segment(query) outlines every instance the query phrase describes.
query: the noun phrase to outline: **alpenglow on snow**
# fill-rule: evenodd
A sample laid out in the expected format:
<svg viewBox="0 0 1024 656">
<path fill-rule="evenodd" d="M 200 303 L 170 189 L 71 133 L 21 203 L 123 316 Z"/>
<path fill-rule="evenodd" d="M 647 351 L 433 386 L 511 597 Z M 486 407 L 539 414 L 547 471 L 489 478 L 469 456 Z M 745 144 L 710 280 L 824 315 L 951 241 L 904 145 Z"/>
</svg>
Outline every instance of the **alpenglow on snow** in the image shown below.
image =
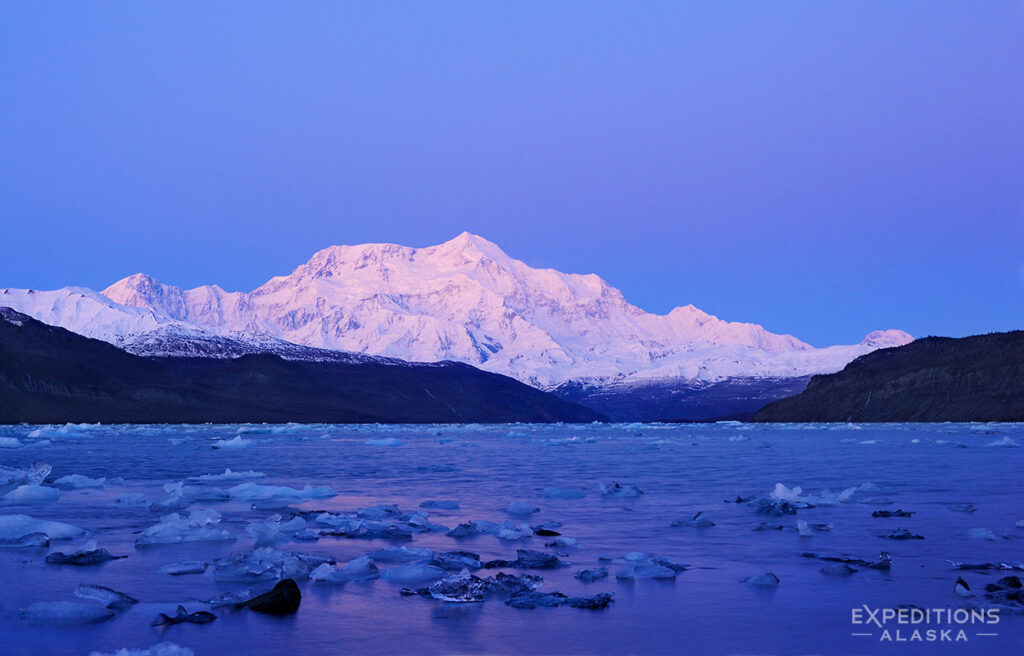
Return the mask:
<svg viewBox="0 0 1024 656">
<path fill-rule="evenodd" d="M 909 343 L 913 337 L 900 330 L 874 331 L 858 344 L 817 349 L 789 335 L 773 334 L 757 324 L 723 321 L 688 304 L 665 315 L 651 314 L 627 302 L 622 293 L 597 276 L 531 268 L 480 236 L 464 233 L 447 242 L 421 249 L 385 243 L 327 247 L 287 276 L 274 277 L 252 292 L 228 292 L 213 284 L 183 291 L 142 274 L 129 275 L 101 292 L 73 287 L 52 291 L 5 289 L 0 292 L 0 302 L 41 321 L 114 344 L 138 354 L 235 356 L 249 352 L 268 351 L 295 358 L 330 358 L 342 352 L 426 362 L 457 360 L 546 389 L 570 381 L 642 381 L 669 378 L 708 383 L 732 378 L 788 378 L 836 371 L 855 358 L 878 348 Z"/>
</svg>

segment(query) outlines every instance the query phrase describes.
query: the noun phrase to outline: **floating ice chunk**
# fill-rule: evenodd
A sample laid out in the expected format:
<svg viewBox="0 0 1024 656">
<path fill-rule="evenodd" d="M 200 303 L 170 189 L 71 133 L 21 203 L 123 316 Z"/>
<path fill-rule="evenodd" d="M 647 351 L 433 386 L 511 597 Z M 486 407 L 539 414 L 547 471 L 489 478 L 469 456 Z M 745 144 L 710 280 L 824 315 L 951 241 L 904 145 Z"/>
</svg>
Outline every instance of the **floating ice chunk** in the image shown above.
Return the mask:
<svg viewBox="0 0 1024 656">
<path fill-rule="evenodd" d="M 622 498 L 633 498 L 641 496 L 644 493 L 638 488 L 631 484 L 621 484 L 615 481 L 609 482 L 602 482 L 598 485 L 603 496 L 608 496 Z"/>
<path fill-rule="evenodd" d="M 368 555 L 376 561 L 387 562 L 409 562 L 427 560 L 431 559 L 436 555 L 434 551 L 424 548 L 394 547 L 388 547 L 372 552 Z"/>
<path fill-rule="evenodd" d="M 133 649 L 123 648 L 111 653 L 101 653 L 97 651 L 92 652 L 89 656 L 195 656 L 192 649 L 169 642 L 162 642 L 145 649 Z"/>
<path fill-rule="evenodd" d="M 567 549 L 578 547 L 578 541 L 574 538 L 562 536 L 558 536 L 551 541 L 545 544 L 545 546 L 550 548 Z"/>
<path fill-rule="evenodd" d="M 19 486 L 4 495 L 3 500 L 4 503 L 14 505 L 50 503 L 58 501 L 60 496 L 60 491 L 56 488 L 34 484 Z"/>
<path fill-rule="evenodd" d="M 786 501 L 799 501 L 804 489 L 798 486 L 790 488 L 781 483 L 776 483 L 775 487 L 769 497 Z"/>
<path fill-rule="evenodd" d="M 204 574 L 208 567 L 208 563 L 201 561 L 181 561 L 168 564 L 160 568 L 160 573 L 175 576 L 194 574 Z"/>
<path fill-rule="evenodd" d="M 163 516 L 159 523 L 144 530 L 141 536 L 135 541 L 137 546 L 191 542 L 229 541 L 237 539 L 233 533 L 225 529 L 214 528 L 220 522 L 221 514 L 211 509 L 196 509 L 191 511 L 188 517 L 183 517 L 177 513 L 173 513 Z"/>
<path fill-rule="evenodd" d="M 103 487 L 106 483 L 106 478 L 104 477 L 94 479 L 83 475 L 76 474 L 72 474 L 57 479 L 52 485 L 62 489 L 72 489 L 95 488 Z"/>
<path fill-rule="evenodd" d="M 234 472 L 230 468 L 226 468 L 223 474 L 207 474 L 188 478 L 189 481 L 198 482 L 219 482 L 243 480 L 256 479 L 265 477 L 264 473 L 251 470 Z"/>
<path fill-rule="evenodd" d="M 254 522 L 247 525 L 245 530 L 255 541 L 258 546 L 264 546 L 273 544 L 279 541 L 286 541 L 292 539 L 293 534 L 306 528 L 306 522 L 303 518 L 296 516 L 282 523 L 280 515 L 274 515 L 262 521 Z"/>
<path fill-rule="evenodd" d="M 200 624 L 207 624 L 217 619 L 217 616 L 207 611 L 197 611 L 189 613 L 183 605 L 177 605 L 175 616 L 169 616 L 164 613 L 159 613 L 157 617 L 151 624 L 151 626 L 168 626 L 185 623 Z"/>
<path fill-rule="evenodd" d="M 97 565 L 115 559 L 126 558 L 126 556 L 115 556 L 105 549 L 97 548 L 97 544 L 95 540 L 90 540 L 71 553 L 55 552 L 46 556 L 45 563 L 52 564 L 82 566 L 88 566 Z"/>
<path fill-rule="evenodd" d="M 8 538 L 0 537 L 0 548 L 30 548 L 49 547 L 50 541 L 45 533 L 29 533 L 29 534 L 13 538 Z"/>
<path fill-rule="evenodd" d="M 452 500 L 426 500 L 420 504 L 420 508 L 426 508 L 448 510 L 456 510 L 460 508 L 459 502 Z"/>
<path fill-rule="evenodd" d="M 310 580 L 317 581 L 343 583 L 353 581 L 373 580 L 379 577 L 379 570 L 371 557 L 366 555 L 351 561 L 342 568 L 332 564 L 324 563 L 315 568 L 310 574 Z"/>
<path fill-rule="evenodd" d="M 312 487 L 307 485 L 301 490 L 285 486 L 260 485 L 252 482 L 246 482 L 230 488 L 226 492 L 231 498 L 241 500 L 255 500 L 280 499 L 302 501 L 313 499 L 320 499 L 332 497 L 338 494 L 328 486 Z"/>
<path fill-rule="evenodd" d="M 549 487 L 544 489 L 544 493 L 548 498 L 559 499 L 580 499 L 585 497 L 585 492 L 576 489 L 568 488 L 563 488 Z"/>
<path fill-rule="evenodd" d="M 812 537 L 812 532 L 805 520 L 797 520 L 797 531 L 801 537 Z"/>
<path fill-rule="evenodd" d="M 415 584 L 434 580 L 445 576 L 445 571 L 435 566 L 423 564 L 406 564 L 397 567 L 381 570 L 380 575 L 382 579 L 390 582 L 402 584 Z"/>
<path fill-rule="evenodd" d="M 334 563 L 333 559 L 327 555 L 279 551 L 268 547 L 261 547 L 248 552 L 235 552 L 214 561 L 214 580 L 220 582 L 229 582 L 252 583 L 290 578 L 307 579 L 314 568 L 326 563 Z"/>
<path fill-rule="evenodd" d="M 506 510 L 507 513 L 514 516 L 527 516 L 537 512 L 541 509 L 526 501 L 511 501 Z"/>
<path fill-rule="evenodd" d="M 679 526 L 703 528 L 716 526 L 715 524 L 703 511 L 699 511 L 691 519 L 675 520 L 670 521 L 670 526 Z"/>
<path fill-rule="evenodd" d="M 1000 538 L 990 530 L 985 528 L 972 528 L 967 531 L 967 536 L 972 539 L 979 540 L 994 541 Z"/>
<path fill-rule="evenodd" d="M 748 576 L 740 581 L 749 585 L 759 587 L 771 587 L 780 584 L 780 579 L 773 573 L 769 572 L 764 574 Z"/>
<path fill-rule="evenodd" d="M 149 503 L 147 497 L 142 493 L 128 493 L 117 496 L 116 503 L 127 506 L 145 506 Z"/>
<path fill-rule="evenodd" d="M 4 436 L 0 436 L 0 448 L 19 448 L 23 446 L 23 445 L 17 438 Z"/>
<path fill-rule="evenodd" d="M 924 537 L 913 533 L 908 530 L 900 528 L 899 527 L 884 537 L 896 540 L 919 540 L 924 539 Z"/>
<path fill-rule="evenodd" d="M 587 583 L 603 579 L 608 577 L 609 573 L 608 569 L 605 567 L 597 567 L 599 568 L 585 569 L 580 571 L 575 574 L 574 577 L 582 582 Z"/>
<path fill-rule="evenodd" d="M 238 435 L 235 437 L 229 440 L 217 440 L 212 443 L 212 448 L 217 449 L 233 449 L 246 448 L 253 445 L 253 440 L 245 439 Z"/>
<path fill-rule="evenodd" d="M 1020 519 L 1022 520 L 1017 520 L 1014 525 L 1018 528 L 1024 528 L 1024 519 Z"/>
<path fill-rule="evenodd" d="M 750 439 L 746 436 L 742 435 L 736 435 L 728 438 L 728 441 L 733 442 L 747 441 Z"/>
<path fill-rule="evenodd" d="M 69 602 L 36 602 L 21 611 L 21 618 L 31 622 L 63 626 L 99 623 L 115 617 L 114 611 L 91 603 Z"/>
<path fill-rule="evenodd" d="M 616 572 L 616 578 L 625 580 L 646 578 L 661 579 L 675 578 L 677 573 L 674 569 L 658 563 L 651 561 L 632 565 L 628 565 Z"/>
<path fill-rule="evenodd" d="M 991 447 L 1020 447 L 1020 444 L 1016 441 L 1008 436 L 1004 436 L 985 445 Z"/>
<path fill-rule="evenodd" d="M 533 530 L 528 525 L 524 524 L 517 526 L 507 521 L 502 523 L 497 533 L 497 538 L 501 540 L 510 541 L 516 541 L 526 539 L 533 535 Z"/>
<path fill-rule="evenodd" d="M 403 444 L 403 442 L 397 438 L 377 438 L 366 440 L 364 444 L 371 446 L 398 446 Z"/>
<path fill-rule="evenodd" d="M 828 563 L 819 570 L 822 573 L 829 576 L 847 576 L 860 571 L 844 563 Z"/>
<path fill-rule="evenodd" d="M 15 540 L 31 534 L 41 533 L 46 535 L 50 540 L 71 539 L 86 534 L 84 529 L 65 523 L 35 519 L 27 515 L 21 514 L 0 515 L 0 539 Z"/>
<path fill-rule="evenodd" d="M 85 584 L 79 584 L 74 591 L 74 595 L 79 598 L 97 601 L 106 608 L 113 610 L 122 610 L 139 603 L 139 600 L 128 595 L 104 586 Z"/>
<path fill-rule="evenodd" d="M 484 564 L 484 568 L 501 568 L 538 569 L 552 569 L 561 567 L 569 564 L 562 561 L 555 555 L 535 550 L 523 549 L 517 550 L 517 559 L 512 561 L 506 560 L 496 560 L 490 561 Z"/>
<path fill-rule="evenodd" d="M 458 571 L 465 569 L 476 570 L 482 567 L 479 555 L 472 552 L 457 550 L 434 554 L 428 563 L 435 566 L 448 571 Z"/>
<path fill-rule="evenodd" d="M 485 595 L 491 588 L 487 580 L 472 575 L 467 569 L 463 569 L 457 574 L 447 576 L 430 584 L 427 589 L 432 598 L 451 603 L 475 603 L 483 601 Z"/>
</svg>

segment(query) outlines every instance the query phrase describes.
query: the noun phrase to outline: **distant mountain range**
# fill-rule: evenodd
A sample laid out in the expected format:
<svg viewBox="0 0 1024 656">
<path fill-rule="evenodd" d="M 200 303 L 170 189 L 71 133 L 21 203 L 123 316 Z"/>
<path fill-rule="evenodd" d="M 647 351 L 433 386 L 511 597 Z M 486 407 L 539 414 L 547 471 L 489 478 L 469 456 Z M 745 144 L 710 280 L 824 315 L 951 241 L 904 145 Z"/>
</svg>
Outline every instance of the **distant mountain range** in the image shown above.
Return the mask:
<svg viewBox="0 0 1024 656">
<path fill-rule="evenodd" d="M 753 420 L 770 422 L 961 422 L 1024 421 L 1024 330 L 959 338 L 927 337 L 898 348 L 886 349 L 857 358 L 838 373 L 814 376 L 801 394 L 771 403 L 756 413 Z"/>
<path fill-rule="evenodd" d="M 328 247 L 287 276 L 276 277 L 251 292 L 228 292 L 215 285 L 183 290 L 141 274 L 131 275 L 100 292 L 74 287 L 51 291 L 0 289 L 0 303 L 51 325 L 114 344 L 137 355 L 227 357 L 270 352 L 291 360 L 360 362 L 371 356 L 418 362 L 457 361 L 516 379 L 594 407 L 617 419 L 638 418 L 634 402 L 643 395 L 644 419 L 701 418 L 757 409 L 756 405 L 798 391 L 810 375 L 837 371 L 854 358 L 880 348 L 907 344 L 913 337 L 900 330 L 875 331 L 855 345 L 814 348 L 792 336 L 774 334 L 755 324 L 723 321 L 692 306 L 678 307 L 666 315 L 650 314 L 627 302 L 622 293 L 597 276 L 530 268 L 480 236 L 464 233 L 445 243 L 423 249 L 387 244 Z M 686 416 L 695 405 L 677 402 L 712 388 L 720 393 L 738 384 L 752 400 L 732 404 L 728 392 L 693 416 Z"/>
<path fill-rule="evenodd" d="M 105 423 L 304 422 L 358 423 L 367 422 L 587 422 L 603 419 L 599 414 L 501 375 L 484 372 L 461 363 L 415 364 L 369 359 L 358 361 L 290 361 L 271 354 L 244 355 L 233 359 L 192 357 L 160 358 L 135 356 L 104 342 L 46 325 L 6 307 L 0 307 L 0 423 L 34 423 L 101 422 Z"/>
</svg>

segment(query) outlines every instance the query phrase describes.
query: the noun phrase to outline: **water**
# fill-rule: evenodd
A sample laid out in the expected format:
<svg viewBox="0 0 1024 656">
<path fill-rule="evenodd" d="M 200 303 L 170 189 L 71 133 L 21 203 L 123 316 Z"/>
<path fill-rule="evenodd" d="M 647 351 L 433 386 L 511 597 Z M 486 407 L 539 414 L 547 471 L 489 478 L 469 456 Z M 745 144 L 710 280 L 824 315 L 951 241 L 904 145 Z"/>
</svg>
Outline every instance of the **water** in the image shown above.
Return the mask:
<svg viewBox="0 0 1024 656">
<path fill-rule="evenodd" d="M 977 592 L 1007 572 L 956 572 L 945 561 L 1024 562 L 1022 469 L 1024 449 L 985 445 L 1007 439 L 1024 444 L 1024 425 L 877 425 L 779 427 L 722 425 L 288 426 L 243 435 L 254 443 L 246 448 L 214 450 L 211 443 L 236 436 L 238 426 L 124 426 L 71 428 L 45 445 L 0 450 L 0 464 L 21 468 L 41 460 L 53 465 L 53 476 L 125 477 L 125 484 L 62 492 L 58 503 L 0 507 L 0 511 L 72 523 L 88 530 L 88 537 L 51 546 L 65 552 L 89 538 L 126 559 L 86 568 L 46 565 L 44 549 L 0 549 L 0 652 L 6 656 L 108 652 L 124 647 L 142 648 L 165 640 L 192 648 L 198 656 L 230 654 L 575 654 L 1020 653 L 1024 646 L 1024 616 L 1003 616 L 996 627 L 967 626 L 967 643 L 880 643 L 880 629 L 851 625 L 851 609 L 912 604 L 928 608 L 961 606 L 952 586 L 961 573 Z M 454 605 L 397 594 L 401 586 L 381 580 L 337 585 L 300 581 L 304 595 L 299 612 L 283 619 L 217 608 L 213 624 L 151 628 L 153 617 L 183 602 L 190 611 L 210 608 L 198 602 L 244 586 L 216 584 L 211 574 L 170 577 L 157 569 L 173 561 L 210 559 L 253 547 L 244 525 L 272 514 L 239 501 L 204 504 L 223 513 L 221 526 L 238 535 L 238 542 L 134 547 L 139 532 L 159 521 L 159 512 L 115 504 L 116 496 L 141 491 L 151 501 L 164 496 L 162 484 L 223 470 L 265 472 L 258 484 L 332 486 L 339 496 L 297 504 L 295 508 L 343 511 L 384 503 L 414 511 L 426 499 L 457 499 L 460 510 L 430 510 L 431 520 L 449 526 L 476 518 L 502 522 L 510 500 L 526 500 L 542 509 L 527 522 L 559 521 L 580 546 L 566 551 L 571 568 L 544 572 L 543 590 L 575 595 L 614 592 L 615 604 L 599 612 L 567 608 L 516 610 L 493 598 L 481 604 Z M 71 592 L 79 582 L 106 585 L 143 601 L 105 624 L 63 628 L 33 625 L 19 619 L 19 610 L 36 601 L 76 601 Z M 778 518 L 761 516 L 735 496 L 767 496 L 777 483 L 804 488 L 804 495 L 868 484 L 847 502 Z M 484 559 L 512 559 L 516 548 L 544 549 L 544 537 L 506 543 L 489 534 L 461 541 L 426 532 L 404 546 L 472 550 Z M 649 552 L 693 566 L 674 580 L 616 581 L 624 553 Z M 873 559 L 884 549 L 893 555 L 891 572 L 864 569 L 846 578 L 822 575 L 821 562 L 799 556 L 803 551 Z M 313 543 L 283 543 L 279 549 L 328 553 L 342 563 L 389 544 L 327 537 Z M 585 585 L 572 577 L 580 569 L 598 566 L 598 553 L 614 554 L 611 578 Z M 797 519 L 833 526 L 804 539 L 793 530 L 752 531 L 762 521 L 794 527 Z M 599 482 L 633 483 L 646 493 L 631 499 L 601 497 Z M 670 527 L 669 522 L 704 510 L 717 525 L 709 528 Z M 738 579 L 769 571 L 782 579 L 773 589 L 754 589 Z M 872 510 L 899 508 L 917 513 L 910 519 L 873 519 Z M 583 499 L 547 499 L 548 486 L 585 491 Z M 925 536 L 925 540 L 895 541 L 882 537 L 899 526 Z M 29 427 L 6 427 L 0 433 L 30 445 Z M 971 528 L 989 528 L 1000 539 L 980 540 L 967 536 Z M 970 502 L 977 510 L 968 514 L 954 508 Z M 207 484 L 225 489 L 238 482 Z"/>
</svg>

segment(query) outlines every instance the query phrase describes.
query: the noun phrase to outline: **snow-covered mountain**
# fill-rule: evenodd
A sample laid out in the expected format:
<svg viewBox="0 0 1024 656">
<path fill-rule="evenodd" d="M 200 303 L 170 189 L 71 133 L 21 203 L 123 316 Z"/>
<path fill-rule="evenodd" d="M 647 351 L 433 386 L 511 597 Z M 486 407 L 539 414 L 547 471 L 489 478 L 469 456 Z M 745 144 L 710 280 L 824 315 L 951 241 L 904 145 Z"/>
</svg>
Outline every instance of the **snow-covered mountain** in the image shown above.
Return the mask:
<svg viewBox="0 0 1024 656">
<path fill-rule="evenodd" d="M 880 347 L 899 345 L 913 340 L 908 334 L 897 330 L 871 332 L 860 344 L 816 349 L 791 336 L 772 334 L 757 324 L 725 322 L 692 306 L 678 307 L 666 315 L 650 314 L 628 303 L 621 293 L 597 276 L 530 268 L 480 236 L 464 233 L 445 243 L 423 249 L 387 244 L 328 247 L 287 276 L 275 277 L 252 292 L 227 292 L 215 285 L 185 290 L 159 282 L 144 274 L 129 276 L 99 293 L 79 288 L 43 292 L 0 290 L 0 303 L 41 320 L 142 353 L 174 353 L 176 340 L 212 343 L 223 340 L 253 348 L 280 351 L 286 344 L 418 361 L 458 360 L 544 388 L 581 380 L 602 383 L 669 378 L 707 383 L 734 378 L 788 378 L 839 370 L 852 359 Z"/>
</svg>

